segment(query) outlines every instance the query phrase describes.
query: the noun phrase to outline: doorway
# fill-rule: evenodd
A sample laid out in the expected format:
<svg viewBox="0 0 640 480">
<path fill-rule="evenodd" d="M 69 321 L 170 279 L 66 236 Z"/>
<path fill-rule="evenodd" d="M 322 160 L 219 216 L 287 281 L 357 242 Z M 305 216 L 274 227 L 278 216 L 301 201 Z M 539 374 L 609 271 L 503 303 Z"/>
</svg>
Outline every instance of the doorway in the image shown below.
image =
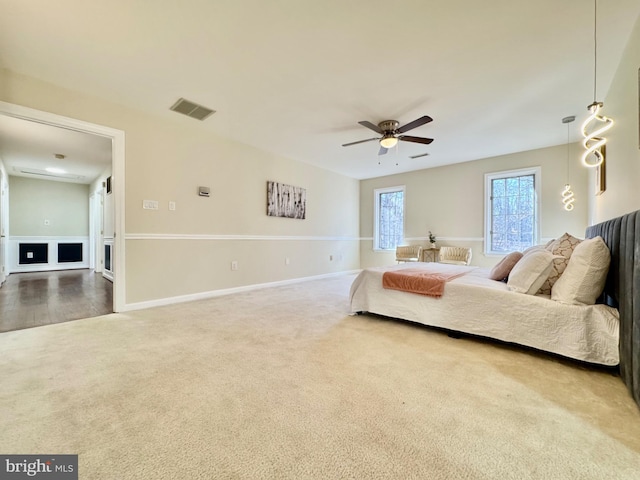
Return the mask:
<svg viewBox="0 0 640 480">
<path fill-rule="evenodd" d="M 118 312 L 123 310 L 125 303 L 125 291 L 124 212 L 125 167 L 124 135 L 123 131 L 29 108 L 0 101 L 0 114 L 32 122 L 99 136 L 110 139 L 112 147 L 111 167 L 112 173 L 110 181 L 112 186 L 113 218 L 113 236 L 112 257 L 110 261 L 113 279 L 112 311 Z M 4 258 L 5 266 L 8 259 Z M 94 248 L 97 242 L 93 242 Z M 98 257 L 96 252 L 94 259 Z"/>
</svg>

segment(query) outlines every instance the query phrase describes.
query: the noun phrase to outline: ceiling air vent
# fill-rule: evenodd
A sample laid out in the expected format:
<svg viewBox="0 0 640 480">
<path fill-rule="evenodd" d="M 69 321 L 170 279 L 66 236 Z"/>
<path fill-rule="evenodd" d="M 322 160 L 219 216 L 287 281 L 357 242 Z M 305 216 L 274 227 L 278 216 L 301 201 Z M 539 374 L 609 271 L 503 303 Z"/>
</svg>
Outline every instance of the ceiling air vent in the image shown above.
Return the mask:
<svg viewBox="0 0 640 480">
<path fill-rule="evenodd" d="M 39 176 L 56 178 L 60 179 L 64 179 L 81 181 L 86 179 L 86 177 L 82 175 L 73 174 L 65 173 L 53 173 L 33 168 L 25 167 L 14 166 L 13 169 L 16 173 L 21 174 Z"/>
<path fill-rule="evenodd" d="M 215 111 L 187 100 L 181 97 L 170 109 L 170 110 L 187 115 L 188 116 L 202 121 L 214 113 Z"/>
</svg>

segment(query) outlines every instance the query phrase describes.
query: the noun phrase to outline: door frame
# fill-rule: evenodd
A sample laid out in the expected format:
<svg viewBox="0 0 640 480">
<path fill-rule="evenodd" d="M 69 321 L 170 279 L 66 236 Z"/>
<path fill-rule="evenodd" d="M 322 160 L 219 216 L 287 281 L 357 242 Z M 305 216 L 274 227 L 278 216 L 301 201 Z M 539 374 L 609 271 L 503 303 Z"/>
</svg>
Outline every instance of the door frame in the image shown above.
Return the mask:
<svg viewBox="0 0 640 480">
<path fill-rule="evenodd" d="M 102 251 L 103 247 L 103 196 L 104 188 L 101 187 L 90 195 L 89 202 L 90 229 L 89 248 L 89 260 L 90 268 L 97 273 L 102 273 L 103 269 Z"/>
<path fill-rule="evenodd" d="M 8 223 L 8 217 L 7 192 L 8 178 L 6 178 L 3 168 L 0 168 L 0 285 L 1 287 L 7 277 L 7 265 Z"/>
<path fill-rule="evenodd" d="M 0 101 L 0 114 L 38 123 L 64 128 L 75 131 L 102 136 L 112 140 L 112 175 L 114 202 L 114 239 L 113 266 L 114 270 L 113 293 L 113 308 L 114 312 L 124 311 L 126 297 L 125 280 L 125 178 L 125 135 L 124 131 L 72 118 Z"/>
</svg>

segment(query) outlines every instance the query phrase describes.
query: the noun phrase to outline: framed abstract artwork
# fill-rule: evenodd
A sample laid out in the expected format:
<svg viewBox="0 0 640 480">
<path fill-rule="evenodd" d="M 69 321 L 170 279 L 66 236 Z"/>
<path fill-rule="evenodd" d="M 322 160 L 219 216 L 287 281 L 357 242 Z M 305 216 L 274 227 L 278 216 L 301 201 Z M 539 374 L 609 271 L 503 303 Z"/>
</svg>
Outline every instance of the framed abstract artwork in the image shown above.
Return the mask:
<svg viewBox="0 0 640 480">
<path fill-rule="evenodd" d="M 304 219 L 306 218 L 306 189 L 271 181 L 267 181 L 267 215 L 270 216 Z"/>
</svg>

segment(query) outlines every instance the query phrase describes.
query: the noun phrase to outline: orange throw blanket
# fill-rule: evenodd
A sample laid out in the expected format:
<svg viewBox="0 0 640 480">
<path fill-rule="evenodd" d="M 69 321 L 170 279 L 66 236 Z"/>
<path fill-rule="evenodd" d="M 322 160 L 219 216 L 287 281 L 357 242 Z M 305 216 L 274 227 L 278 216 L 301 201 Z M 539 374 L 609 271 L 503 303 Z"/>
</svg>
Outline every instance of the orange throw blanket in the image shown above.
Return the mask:
<svg viewBox="0 0 640 480">
<path fill-rule="evenodd" d="M 468 272 L 442 273 L 432 273 L 417 269 L 405 269 L 401 270 L 384 272 L 382 281 L 384 288 L 425 295 L 435 297 L 440 297 L 443 295 L 446 282 L 463 275 Z"/>
</svg>

